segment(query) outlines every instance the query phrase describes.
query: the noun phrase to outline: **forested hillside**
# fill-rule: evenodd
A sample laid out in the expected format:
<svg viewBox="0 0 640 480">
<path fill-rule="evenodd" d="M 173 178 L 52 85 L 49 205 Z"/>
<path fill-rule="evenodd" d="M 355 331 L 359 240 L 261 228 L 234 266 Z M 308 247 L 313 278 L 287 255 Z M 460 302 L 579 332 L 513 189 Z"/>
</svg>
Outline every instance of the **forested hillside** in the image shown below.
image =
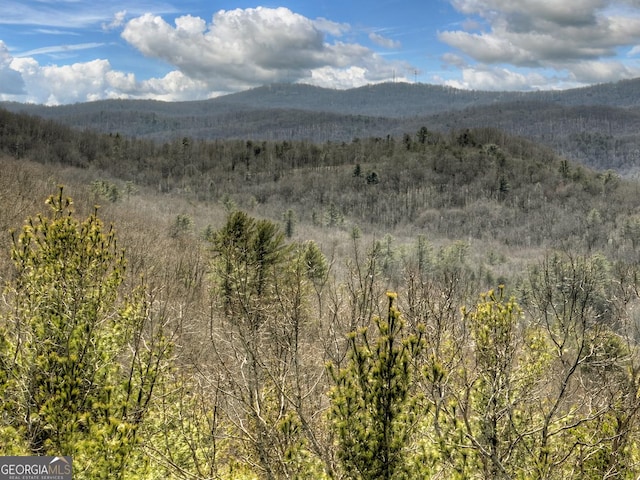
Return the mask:
<svg viewBox="0 0 640 480">
<path fill-rule="evenodd" d="M 612 169 L 626 176 L 636 176 L 640 162 L 639 113 L 640 79 L 563 91 L 519 92 L 488 92 L 459 90 L 441 86 L 405 83 L 373 85 L 344 91 L 301 85 L 275 84 L 205 101 L 169 103 L 152 101 L 114 100 L 51 107 L 10 103 L 3 104 L 7 109 L 51 118 L 76 128 L 156 140 L 162 142 L 188 137 L 202 139 L 239 139 L 257 141 L 274 141 L 349 142 L 355 138 L 396 136 L 415 131 L 424 126 L 444 134 L 462 128 L 493 127 L 551 147 L 558 153 L 585 165 L 602 170 Z"/>
<path fill-rule="evenodd" d="M 187 135 L 164 142 L 74 129 L 50 120 L 0 110 L 1 203 L 0 270 L 5 286 L 0 315 L 0 455 L 72 455 L 76 478 L 280 479 L 285 478 L 516 478 L 567 479 L 636 478 L 639 474 L 640 365 L 639 336 L 640 226 L 639 184 L 610 170 L 594 171 L 529 140 L 492 128 L 436 128 L 419 124 L 412 130 L 334 141 L 243 139 L 202 140 Z"/>
</svg>

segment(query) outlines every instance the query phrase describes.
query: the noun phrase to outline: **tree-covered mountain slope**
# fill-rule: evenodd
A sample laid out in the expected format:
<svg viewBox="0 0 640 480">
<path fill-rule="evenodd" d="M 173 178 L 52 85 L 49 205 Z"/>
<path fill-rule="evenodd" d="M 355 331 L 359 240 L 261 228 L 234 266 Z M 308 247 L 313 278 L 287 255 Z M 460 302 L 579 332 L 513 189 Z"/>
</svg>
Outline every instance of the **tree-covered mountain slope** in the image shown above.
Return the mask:
<svg viewBox="0 0 640 480">
<path fill-rule="evenodd" d="M 202 139 L 303 140 L 315 142 L 350 141 L 354 138 L 397 136 L 424 126 L 443 133 L 458 128 L 494 127 L 551 146 L 556 152 L 589 166 L 603 170 L 612 169 L 624 175 L 634 175 L 638 169 L 640 145 L 638 134 L 640 79 L 570 90 L 535 92 L 485 92 L 460 90 L 447 87 L 398 83 L 374 85 L 349 90 L 334 90 L 304 85 L 275 84 L 204 101 L 170 103 L 142 100 L 111 100 L 53 107 L 7 103 L 2 105 L 8 110 L 28 113 L 55 120 L 76 128 L 164 141 L 185 137 Z"/>
</svg>

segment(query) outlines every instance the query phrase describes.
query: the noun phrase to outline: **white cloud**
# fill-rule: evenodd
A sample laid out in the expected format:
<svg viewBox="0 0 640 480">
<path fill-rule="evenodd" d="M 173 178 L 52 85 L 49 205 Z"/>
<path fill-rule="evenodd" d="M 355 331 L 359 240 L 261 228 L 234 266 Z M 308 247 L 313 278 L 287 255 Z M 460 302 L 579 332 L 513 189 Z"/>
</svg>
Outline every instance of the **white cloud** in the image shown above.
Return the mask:
<svg viewBox="0 0 640 480">
<path fill-rule="evenodd" d="M 461 89 L 471 89 L 489 91 L 550 89 L 553 86 L 549 79 L 538 73 L 528 73 L 526 74 L 513 71 L 506 68 L 476 67 L 468 67 L 462 68 L 462 79 L 443 81 L 446 85 Z"/>
<path fill-rule="evenodd" d="M 595 12 L 605 7 L 609 2 L 605 0 L 572 0 L 572 2 L 552 0 L 452 0 L 452 5 L 461 12 L 468 15 L 480 15 L 486 18 L 506 17 L 524 20 L 527 16 L 535 22 L 541 21 L 563 25 L 571 24 L 576 25 L 593 24 L 595 20 Z"/>
<path fill-rule="evenodd" d="M 145 14 L 124 23 L 127 14 L 122 9 L 96 25 L 108 30 L 123 25 L 122 37 L 145 56 L 162 60 L 173 67 L 172 71 L 159 78 L 139 79 L 132 73 L 115 70 L 107 59 L 81 61 L 68 65 L 41 65 L 33 56 L 41 54 L 56 54 L 105 46 L 97 42 L 43 47 L 12 56 L 6 45 L 0 41 L 0 100 L 12 100 L 53 105 L 111 98 L 151 98 L 169 101 L 203 99 L 272 82 L 297 81 L 336 88 L 347 88 L 393 79 L 403 79 L 402 72 L 414 68 L 403 62 L 391 62 L 362 45 L 339 41 L 329 41 L 326 36 L 339 37 L 350 31 L 350 26 L 325 19 L 310 19 L 284 8 L 222 10 L 214 14 L 210 24 L 201 18 L 189 15 L 178 17 L 172 26 L 158 15 Z M 53 26 L 64 23 L 54 18 Z"/>
<path fill-rule="evenodd" d="M 172 26 L 159 16 L 145 14 L 127 21 L 121 36 L 146 56 L 164 61 L 174 67 L 169 73 L 157 78 L 139 79 L 132 73 L 115 70 L 107 59 L 98 59 L 65 65 L 42 65 L 32 56 L 94 48 L 102 44 L 92 43 L 43 47 L 13 57 L 5 45 L 0 42 L 0 100 L 13 100 L 54 105 L 110 98 L 151 98 L 169 101 L 203 99 L 272 82 L 297 81 L 333 88 L 347 88 L 394 79 L 403 80 L 405 72 L 413 71 L 413 67 L 405 62 L 391 62 L 363 45 L 339 41 L 329 42 L 324 33 L 331 31 L 334 36 L 348 32 L 349 26 L 325 20 L 311 20 L 285 8 L 218 11 L 209 25 L 199 17 L 188 15 L 178 17 Z M 119 12 L 115 17 L 112 26 L 125 18 L 125 12 Z"/>
<path fill-rule="evenodd" d="M 54 105 L 90 101 L 109 98 L 152 99 L 168 101 L 182 101 L 207 98 L 224 93 L 212 91 L 204 82 L 194 80 L 177 71 L 173 71 L 161 78 L 152 78 L 138 82 L 133 74 L 111 70 L 109 62 L 105 60 L 98 60 L 65 66 L 41 66 L 32 58 L 13 59 L 11 69 L 0 69 L 0 100 L 20 101 L 32 103 Z"/>
<path fill-rule="evenodd" d="M 11 67 L 12 57 L 7 47 L 4 42 L 0 40 L 0 95 L 4 94 L 9 95 L 22 95 L 25 91 L 25 84 L 20 72 L 19 72 Z"/>
<path fill-rule="evenodd" d="M 344 78 L 344 73 L 353 67 L 355 71 L 361 68 L 363 72 L 355 77 L 365 77 L 367 82 L 378 81 L 394 69 L 401 69 L 400 64 L 393 65 L 362 45 L 340 42 L 328 43 L 324 32 L 329 31 L 334 35 L 340 35 L 348 30 L 348 26 L 323 19 L 314 21 L 283 7 L 274 9 L 260 7 L 247 9 L 219 10 L 208 25 L 201 18 L 186 16 L 177 18 L 173 26 L 160 17 L 149 14 L 130 20 L 123 30 L 122 37 L 146 56 L 162 60 L 174 66 L 187 77 L 195 81 L 204 82 L 214 91 L 233 91 L 243 87 L 275 82 L 325 78 L 329 69 L 336 69 L 334 76 Z"/>
<path fill-rule="evenodd" d="M 75 36 L 79 36 L 82 35 L 78 32 L 69 30 L 54 29 L 42 28 L 37 28 L 33 30 L 36 33 L 46 35 L 62 35 Z"/>
<path fill-rule="evenodd" d="M 106 75 L 110 69 L 109 62 L 105 60 L 95 60 L 90 62 L 61 66 L 49 66 L 41 67 L 33 58 L 15 58 L 12 63 L 12 67 L 21 72 L 29 93 L 27 100 L 31 102 L 53 104 L 68 103 L 78 101 L 87 101 L 92 98 L 93 94 L 103 92 L 107 86 L 106 81 Z"/>
<path fill-rule="evenodd" d="M 615 0 L 576 0 L 572 1 L 540 0 L 451 0 L 452 5 L 459 11 L 471 17 L 473 22 L 479 22 L 484 28 L 475 29 L 476 33 L 463 30 L 452 30 L 439 32 L 439 39 L 462 53 L 478 64 L 471 69 L 475 74 L 465 73 L 472 78 L 463 79 L 465 84 L 473 78 L 483 85 L 490 83 L 485 75 L 488 70 L 485 65 L 524 67 L 555 71 L 558 77 L 582 84 L 587 84 L 593 81 L 610 81 L 637 75 L 637 68 L 612 60 L 620 50 L 640 44 L 640 7 L 635 1 Z"/>
<path fill-rule="evenodd" d="M 95 3 L 90 6 L 82 3 L 61 1 L 57 2 L 26 2 L 19 0 L 3 0 L 2 16 L 0 14 L 0 24 L 27 25 L 40 25 L 48 27 L 62 27 L 66 28 L 87 27 L 93 25 L 110 16 L 106 12 L 110 7 L 107 2 Z"/>
<path fill-rule="evenodd" d="M 212 95 L 205 82 L 194 80 L 177 71 L 172 71 L 162 78 L 158 79 L 154 78 L 141 82 L 140 89 L 147 97 L 152 96 L 155 100 L 174 101 L 187 100 L 195 98 L 206 98 Z"/>
<path fill-rule="evenodd" d="M 344 69 L 338 69 L 326 67 L 321 67 L 312 72 L 306 83 L 312 83 L 321 86 L 330 88 L 335 85 L 344 87 L 349 86 L 361 86 L 366 84 L 365 71 L 362 67 L 352 67 Z"/>
<path fill-rule="evenodd" d="M 323 32 L 327 33 L 335 37 L 339 37 L 345 34 L 351 30 L 350 24 L 345 23 L 340 23 L 329 20 L 325 18 L 320 17 L 312 21 L 314 26 L 319 30 Z"/>
<path fill-rule="evenodd" d="M 478 34 L 472 34 L 461 31 L 447 31 L 439 34 L 439 39 L 444 42 L 462 51 L 467 55 L 478 61 L 486 63 L 499 63 L 506 62 L 518 65 L 530 65 L 536 63 L 536 58 L 530 52 L 515 45 L 507 39 L 496 35 Z"/>
<path fill-rule="evenodd" d="M 172 72 L 161 78 L 153 78 L 140 82 L 136 80 L 135 75 L 114 70 L 106 59 L 61 66 L 41 66 L 34 58 L 11 58 L 8 66 L 0 60 L 0 85 L 8 86 L 17 84 L 2 81 L 8 72 L 13 72 L 19 79 L 21 88 L 0 88 L 0 100 L 12 100 L 51 105 L 99 100 L 109 98 L 150 98 L 168 101 L 189 100 L 195 98 L 207 98 L 210 94 L 206 84 L 192 80 L 177 71 Z M 3 59 L 2 48 L 0 48 L 0 59 Z"/>
<path fill-rule="evenodd" d="M 18 56 L 23 57 L 29 57 L 42 54 L 65 53 L 75 51 L 90 49 L 96 48 L 105 45 L 102 43 L 98 43 L 94 42 L 92 43 L 77 44 L 65 45 L 60 45 L 45 47 L 43 47 L 25 52 L 23 52 Z"/>
<path fill-rule="evenodd" d="M 581 83 L 585 84 L 610 82 L 625 78 L 632 78 L 640 76 L 640 68 L 625 65 L 618 61 L 589 61 L 587 62 L 581 62 L 568 67 L 572 77 Z"/>
<path fill-rule="evenodd" d="M 112 30 L 120 27 L 124 25 L 125 19 L 127 12 L 126 10 L 121 10 L 123 11 L 116 12 L 111 22 L 102 24 L 102 30 L 107 31 Z"/>
</svg>

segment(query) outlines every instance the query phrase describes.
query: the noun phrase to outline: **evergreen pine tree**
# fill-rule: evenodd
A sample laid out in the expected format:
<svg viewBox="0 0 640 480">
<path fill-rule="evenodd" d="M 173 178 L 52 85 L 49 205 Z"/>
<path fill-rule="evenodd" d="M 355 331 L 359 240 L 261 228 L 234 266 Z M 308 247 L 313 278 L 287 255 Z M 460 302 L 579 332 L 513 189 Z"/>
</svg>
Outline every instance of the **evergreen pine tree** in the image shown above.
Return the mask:
<svg viewBox="0 0 640 480">
<path fill-rule="evenodd" d="M 147 413 L 154 386 L 161 374 L 168 345 L 161 332 L 152 338 L 144 338 L 148 311 L 142 287 L 126 302 L 120 302 L 118 292 L 124 277 L 125 263 L 123 251 L 117 247 L 114 230 L 105 228 L 95 212 L 82 222 L 75 218 L 71 200 L 60 193 L 49 198 L 50 214 L 28 219 L 21 234 L 14 237 L 12 253 L 16 273 L 7 290 L 7 297 L 12 300 L 12 310 L 0 322 L 3 333 L 0 356 L 4 372 L 0 377 L 0 391 L 3 396 L 1 438 L 8 430 L 17 434 L 14 442 L 22 446 L 22 454 L 68 456 L 74 457 L 74 478 L 122 478 L 145 466 L 136 458 L 137 432 Z M 0 454 L 12 453 L 10 448 L 0 445 Z"/>
<path fill-rule="evenodd" d="M 330 393 L 331 403 L 330 417 L 339 445 L 338 455 L 347 478 L 369 480 L 410 478 L 409 463 L 406 456 L 415 424 L 416 397 L 412 389 L 412 378 L 414 374 L 414 361 L 422 349 L 421 332 L 416 335 L 409 335 L 404 332 L 404 321 L 399 311 L 393 304 L 396 294 L 388 292 L 388 313 L 386 318 L 375 317 L 374 322 L 377 328 L 376 334 L 365 328 L 350 334 L 349 361 L 343 369 L 337 369 L 330 365 L 329 369 L 335 385 Z"/>
</svg>

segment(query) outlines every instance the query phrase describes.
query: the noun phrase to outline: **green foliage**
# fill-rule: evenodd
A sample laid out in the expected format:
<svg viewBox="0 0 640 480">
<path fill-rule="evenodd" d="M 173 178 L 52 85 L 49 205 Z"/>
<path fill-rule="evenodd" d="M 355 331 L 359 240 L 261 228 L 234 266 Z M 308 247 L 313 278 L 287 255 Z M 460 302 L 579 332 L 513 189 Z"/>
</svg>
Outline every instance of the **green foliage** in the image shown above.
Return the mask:
<svg viewBox="0 0 640 480">
<path fill-rule="evenodd" d="M 14 241 L 13 257 L 17 270 L 15 289 L 17 307 L 14 322 L 19 343 L 16 347 L 17 366 L 23 369 L 28 380 L 22 393 L 31 404 L 24 413 L 27 420 L 30 447 L 33 452 L 74 450 L 77 426 L 87 423 L 95 402 L 100 402 L 104 391 L 101 383 L 113 376 L 111 369 L 116 352 L 112 347 L 112 338 L 100 338 L 104 309 L 114 303 L 117 288 L 122 280 L 123 258 L 115 249 L 115 238 L 112 232 L 103 233 L 103 227 L 94 213 L 85 223 L 76 222 L 70 211 L 71 201 L 63 197 L 61 189 L 60 196 L 48 199 L 53 216 L 30 219 L 22 234 Z M 96 370 L 101 365 L 109 365 L 105 370 Z"/>
<path fill-rule="evenodd" d="M 524 368 L 519 327 L 521 312 L 514 299 L 504 300 L 504 290 L 501 286 L 497 292 L 491 291 L 486 294 L 472 311 L 463 310 L 465 321 L 469 325 L 473 342 L 473 356 L 476 372 L 473 385 L 468 392 L 470 415 L 466 420 L 467 428 L 467 437 L 471 440 L 469 446 L 476 454 L 482 469 L 484 478 L 511 478 L 525 466 L 525 454 L 518 448 L 519 438 L 519 431 L 525 427 L 522 423 L 523 400 L 531 384 L 525 380 L 529 377 L 518 372 L 517 368 Z"/>
<path fill-rule="evenodd" d="M 190 232 L 193 228 L 194 223 L 192 218 L 186 214 L 178 214 L 170 227 L 169 235 L 173 238 L 177 238 Z"/>
<path fill-rule="evenodd" d="M 344 473 L 348 478 L 361 479 L 389 479 L 412 478 L 408 469 L 407 455 L 416 425 L 416 397 L 412 387 L 413 378 L 415 374 L 413 364 L 422 349 L 421 336 L 404 334 L 404 321 L 393 303 L 396 297 L 395 293 L 388 293 L 388 314 L 386 319 L 377 317 L 373 320 L 378 332 L 370 332 L 366 327 L 349 335 L 349 363 L 343 368 L 337 369 L 330 364 L 329 369 L 334 385 L 330 393 L 331 403 L 330 417 L 339 445 L 338 454 L 342 464 Z"/>
<path fill-rule="evenodd" d="M 105 199 L 111 202 L 116 202 L 120 199 L 121 195 L 120 191 L 115 183 L 104 180 L 94 180 L 91 185 L 91 190 L 97 198 Z M 126 192 L 128 196 L 134 191 L 131 183 L 127 184 Z"/>
<path fill-rule="evenodd" d="M 29 447 L 27 439 L 25 425 L 15 421 L 22 408 L 21 398 L 18 394 L 21 380 L 17 375 L 15 351 L 15 339 L 10 339 L 10 333 L 2 322 L 0 326 L 0 398 L 2 398 L 0 432 L 0 455 L 24 455 L 29 453 Z"/>
<path fill-rule="evenodd" d="M 538 478 L 560 478 L 571 473 L 570 465 L 574 465 L 583 478 L 603 478 L 609 475 L 619 475 L 628 468 L 630 459 L 627 447 L 631 432 L 629 421 L 637 415 L 637 348 L 622 325 L 621 312 L 613 308 L 611 265 L 602 255 L 583 256 L 551 254 L 540 265 L 531 269 L 529 281 L 530 286 L 523 303 L 531 313 L 533 327 L 546 346 L 546 366 L 543 371 L 549 374 L 537 386 L 542 388 L 544 401 L 531 410 L 532 435 L 527 440 L 530 449 L 535 452 L 531 472 Z M 629 385 L 634 390 L 634 401 L 629 395 Z M 626 280 L 622 277 L 615 282 L 625 285 Z M 600 405 L 594 412 L 593 405 Z"/>
<path fill-rule="evenodd" d="M 3 418 L 8 419 L 0 435 L 15 432 L 20 440 L 0 449 L 5 455 L 23 444 L 26 452 L 38 455 L 71 455 L 74 459 L 74 470 L 78 478 L 119 478 L 126 473 L 132 476 L 146 467 L 144 462 L 136 463 L 137 428 L 144 420 L 155 381 L 160 375 L 167 344 L 160 335 L 145 339 L 142 334 L 147 329 L 144 297 L 133 297 L 122 305 L 118 306 L 118 290 L 124 279 L 125 262 L 112 229 L 106 229 L 95 212 L 83 221 L 75 219 L 71 200 L 60 193 L 48 198 L 49 214 L 28 219 L 21 234 L 14 238 L 12 256 L 16 270 L 15 277 L 7 290 L 15 309 L 3 319 L 2 362 L 12 358 L 0 385 L 5 401 L 2 408 Z"/>
<path fill-rule="evenodd" d="M 229 439 L 231 430 L 229 424 L 225 424 L 217 395 L 198 382 L 197 377 L 188 374 L 187 369 L 175 369 L 168 380 L 158 385 L 159 394 L 154 400 L 154 414 L 145 425 L 141 434 L 144 438 L 144 448 L 151 452 L 155 461 L 153 478 L 161 479 L 166 478 L 186 479 L 197 478 L 228 478 L 222 475 L 233 472 L 234 462 L 228 453 L 233 444 Z"/>
<path fill-rule="evenodd" d="M 318 246 L 314 241 L 307 241 L 303 247 L 303 260 L 305 264 L 308 278 L 315 284 L 323 283 L 326 279 L 329 269 L 327 261 L 324 255 Z"/>
<path fill-rule="evenodd" d="M 264 478 L 304 478 L 305 470 L 309 477 L 317 478 L 322 467 L 316 453 L 311 452 L 308 438 L 313 436 L 306 408 L 309 398 L 308 389 L 312 389 L 302 372 L 304 346 L 309 340 L 304 333 L 308 329 L 304 293 L 310 281 L 319 286 L 326 280 L 326 261 L 315 244 L 311 243 L 295 248 L 284 243 L 284 236 L 276 224 L 265 220 L 256 220 L 240 210 L 230 214 L 225 225 L 213 236 L 212 247 L 214 257 L 212 262 L 213 298 L 216 304 L 223 335 L 212 345 L 223 366 L 226 400 L 237 406 L 233 413 L 228 412 L 232 422 L 239 426 L 235 432 L 242 446 L 241 458 Z"/>
<path fill-rule="evenodd" d="M 287 238 L 291 238 L 293 236 L 296 222 L 297 221 L 295 213 L 292 209 L 288 209 L 283 216 L 285 224 L 285 234 Z"/>
<path fill-rule="evenodd" d="M 227 213 L 231 213 L 237 209 L 237 206 L 229 194 L 225 194 L 221 197 L 220 201 Z"/>
<path fill-rule="evenodd" d="M 279 230 L 276 224 L 266 220 L 257 220 L 241 211 L 234 211 L 229 215 L 226 225 L 216 233 L 212 242 L 212 251 L 220 261 L 214 263 L 214 275 L 218 285 L 218 289 L 226 312 L 245 312 L 238 320 L 245 318 L 251 328 L 258 328 L 262 321 L 262 306 L 269 297 L 274 294 L 274 277 L 277 273 L 274 268 L 285 258 L 286 248 L 284 242 L 284 236 Z"/>
</svg>

